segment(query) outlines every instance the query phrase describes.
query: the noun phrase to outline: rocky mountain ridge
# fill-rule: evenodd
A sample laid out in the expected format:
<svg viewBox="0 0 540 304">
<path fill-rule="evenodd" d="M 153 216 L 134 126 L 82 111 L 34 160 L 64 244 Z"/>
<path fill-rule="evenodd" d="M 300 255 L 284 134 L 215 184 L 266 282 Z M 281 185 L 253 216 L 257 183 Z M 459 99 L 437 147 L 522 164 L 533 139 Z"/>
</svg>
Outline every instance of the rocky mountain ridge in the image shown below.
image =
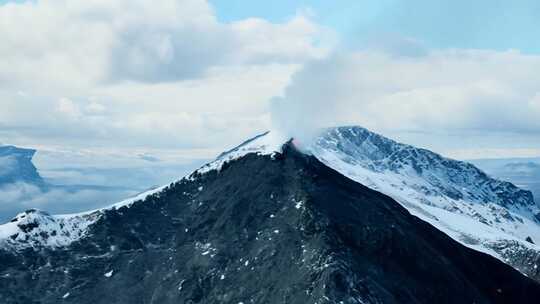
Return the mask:
<svg viewBox="0 0 540 304">
<path fill-rule="evenodd" d="M 465 245 L 490 254 L 511 265 L 539 281 L 540 248 L 535 244 L 540 243 L 539 207 L 530 191 L 523 190 L 510 183 L 492 178 L 471 164 L 446 158 L 430 151 L 399 143 L 360 127 L 340 127 L 325 130 L 308 149 L 316 157 L 331 168 L 360 183 L 390 196 L 400 203 L 413 214 L 430 223 Z"/>
</svg>

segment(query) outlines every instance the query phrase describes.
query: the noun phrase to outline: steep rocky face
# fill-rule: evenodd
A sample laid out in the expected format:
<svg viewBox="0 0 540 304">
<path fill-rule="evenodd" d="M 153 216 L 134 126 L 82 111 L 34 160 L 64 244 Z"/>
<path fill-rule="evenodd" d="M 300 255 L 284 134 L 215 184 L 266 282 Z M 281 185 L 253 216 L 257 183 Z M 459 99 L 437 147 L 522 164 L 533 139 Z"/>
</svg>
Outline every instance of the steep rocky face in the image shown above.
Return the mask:
<svg viewBox="0 0 540 304">
<path fill-rule="evenodd" d="M 32 159 L 36 151 L 31 149 L 24 149 L 12 146 L 0 146 L 0 186 L 6 184 L 21 182 L 42 186 L 44 186 L 44 182 L 32 162 Z"/>
<path fill-rule="evenodd" d="M 0 251 L 0 302 L 5 303 L 435 303 L 536 303 L 540 297 L 540 286 L 497 259 L 462 246 L 428 224 L 411 215 L 391 198 L 369 189 L 332 170 L 313 157 L 304 155 L 289 144 L 279 153 L 258 155 L 254 152 L 199 171 L 140 200 L 101 211 L 97 220 L 87 228 L 85 236 L 64 247 L 31 247 L 15 251 Z"/>
<path fill-rule="evenodd" d="M 488 253 L 513 266 L 529 276 L 540 281 L 540 246 L 540 224 L 538 220 L 539 205 L 534 201 L 531 192 L 523 190 L 510 183 L 492 178 L 471 164 L 446 158 L 430 151 L 399 143 L 359 127 L 340 127 L 326 130 L 308 148 L 319 160 L 346 176 L 367 186 L 390 196 L 396 200 L 413 214 L 430 223 L 456 240 L 472 248 Z"/>
</svg>

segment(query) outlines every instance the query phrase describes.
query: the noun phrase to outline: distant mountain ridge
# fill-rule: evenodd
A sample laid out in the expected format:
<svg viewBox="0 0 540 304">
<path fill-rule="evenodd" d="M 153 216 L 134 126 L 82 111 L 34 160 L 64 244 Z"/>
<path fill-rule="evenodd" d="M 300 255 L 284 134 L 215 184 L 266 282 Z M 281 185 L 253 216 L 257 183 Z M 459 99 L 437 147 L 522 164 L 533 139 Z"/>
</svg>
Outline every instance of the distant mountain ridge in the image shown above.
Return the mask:
<svg viewBox="0 0 540 304">
<path fill-rule="evenodd" d="M 39 174 L 36 168 L 32 162 L 32 159 L 37 150 L 20 148 L 13 146 L 0 146 L 0 185 L 19 182 L 27 183 L 40 186 L 45 186 L 45 182 Z"/>
<path fill-rule="evenodd" d="M 504 167 L 508 169 L 525 173 L 540 172 L 540 164 L 533 162 L 511 162 L 513 163 L 506 164 Z"/>
<path fill-rule="evenodd" d="M 512 159 L 482 159 L 470 160 L 474 164 L 491 175 L 504 180 L 510 181 L 522 188 L 531 191 L 537 202 L 540 200 L 540 158 L 516 158 Z"/>
</svg>

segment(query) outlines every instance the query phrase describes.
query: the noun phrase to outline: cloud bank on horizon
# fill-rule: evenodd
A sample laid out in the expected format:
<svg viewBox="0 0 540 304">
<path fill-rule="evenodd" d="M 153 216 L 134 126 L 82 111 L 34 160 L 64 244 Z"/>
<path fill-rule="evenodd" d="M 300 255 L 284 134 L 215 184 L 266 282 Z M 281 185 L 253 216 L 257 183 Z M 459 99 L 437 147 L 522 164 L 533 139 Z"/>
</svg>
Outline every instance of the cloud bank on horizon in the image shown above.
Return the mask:
<svg viewBox="0 0 540 304">
<path fill-rule="evenodd" d="M 535 34 L 540 21 L 539 5 L 532 0 L 511 4 L 500 1 L 480 1 L 470 5 L 464 2 L 382 1 L 378 4 L 339 0 L 329 6 L 319 1 L 276 2 L 284 11 L 271 11 L 266 4 L 255 5 L 236 0 L 233 7 L 229 2 L 200 0 L 128 1 L 37 0 L 0 4 L 0 101 L 0 141 L 27 146 L 68 146 L 75 149 L 114 148 L 121 150 L 148 149 L 183 151 L 201 149 L 217 152 L 265 129 L 277 127 L 294 136 L 315 128 L 344 124 L 358 124 L 411 143 L 463 158 L 491 156 L 495 150 L 506 156 L 521 155 L 519 151 L 540 154 L 540 82 L 536 74 L 540 66 L 540 49 Z"/>
</svg>

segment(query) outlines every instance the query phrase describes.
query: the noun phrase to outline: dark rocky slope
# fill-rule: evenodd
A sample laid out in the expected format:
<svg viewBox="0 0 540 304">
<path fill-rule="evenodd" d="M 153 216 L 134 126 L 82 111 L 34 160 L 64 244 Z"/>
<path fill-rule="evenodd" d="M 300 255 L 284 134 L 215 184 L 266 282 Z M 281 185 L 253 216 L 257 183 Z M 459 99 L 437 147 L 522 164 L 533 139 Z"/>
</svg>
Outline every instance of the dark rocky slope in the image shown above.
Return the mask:
<svg viewBox="0 0 540 304">
<path fill-rule="evenodd" d="M 109 211 L 90 228 L 90 235 L 64 249 L 35 251 L 31 249 L 18 253 L 0 252 L 0 303 L 297 303 L 538 303 L 540 299 L 540 285 L 522 275 L 509 266 L 489 256 L 464 247 L 436 229 L 415 217 L 390 198 L 356 183 L 325 166 L 314 158 L 297 152 L 291 145 L 286 145 L 283 154 L 262 157 L 252 154 L 226 164 L 220 172 L 214 171 L 175 183 L 165 190 L 131 206 Z"/>
</svg>

